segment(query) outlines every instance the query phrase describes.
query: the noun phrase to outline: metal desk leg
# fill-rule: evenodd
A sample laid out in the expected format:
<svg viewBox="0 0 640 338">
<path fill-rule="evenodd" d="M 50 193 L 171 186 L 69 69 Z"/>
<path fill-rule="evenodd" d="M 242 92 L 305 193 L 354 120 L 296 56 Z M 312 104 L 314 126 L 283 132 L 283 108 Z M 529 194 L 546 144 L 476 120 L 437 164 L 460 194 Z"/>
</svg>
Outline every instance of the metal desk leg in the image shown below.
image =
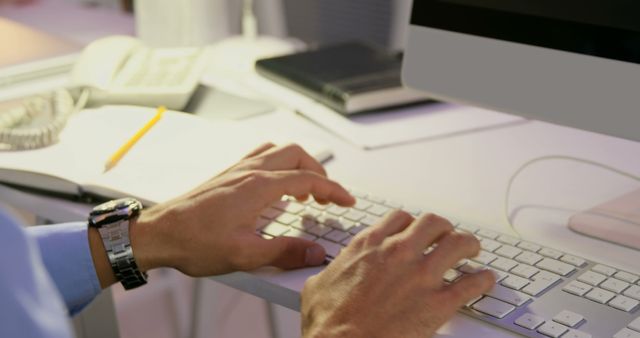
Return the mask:
<svg viewBox="0 0 640 338">
<path fill-rule="evenodd" d="M 118 324 L 114 308 L 114 304 L 111 289 L 106 289 L 90 304 L 79 314 L 73 318 L 73 322 L 75 329 L 77 338 L 116 338 L 120 337 Z"/>
</svg>

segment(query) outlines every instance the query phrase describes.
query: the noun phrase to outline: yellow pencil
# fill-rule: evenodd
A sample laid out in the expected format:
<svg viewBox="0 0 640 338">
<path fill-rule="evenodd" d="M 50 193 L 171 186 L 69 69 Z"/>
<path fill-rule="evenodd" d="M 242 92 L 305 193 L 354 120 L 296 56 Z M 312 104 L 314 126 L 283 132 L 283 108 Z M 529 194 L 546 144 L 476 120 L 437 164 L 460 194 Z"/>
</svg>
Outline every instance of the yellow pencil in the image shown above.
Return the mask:
<svg viewBox="0 0 640 338">
<path fill-rule="evenodd" d="M 113 168 L 118 162 L 121 158 L 125 156 L 127 152 L 131 149 L 136 142 L 142 138 L 142 136 L 158 122 L 167 108 L 163 106 L 158 106 L 156 115 L 150 120 L 132 137 L 112 155 L 105 164 L 104 172 L 106 172 Z"/>
</svg>

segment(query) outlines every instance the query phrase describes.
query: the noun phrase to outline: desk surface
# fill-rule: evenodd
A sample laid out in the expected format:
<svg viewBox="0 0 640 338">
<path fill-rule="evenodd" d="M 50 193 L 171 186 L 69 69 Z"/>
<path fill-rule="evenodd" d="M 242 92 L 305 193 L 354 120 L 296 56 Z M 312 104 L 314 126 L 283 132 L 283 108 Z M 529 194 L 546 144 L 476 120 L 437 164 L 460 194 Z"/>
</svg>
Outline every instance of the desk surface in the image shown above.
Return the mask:
<svg viewBox="0 0 640 338">
<path fill-rule="evenodd" d="M 504 215 L 504 198 L 508 180 L 521 164 L 533 158 L 555 154 L 568 155 L 590 159 L 636 174 L 640 174 L 640 144 L 588 132 L 531 121 L 488 130 L 466 133 L 365 152 L 289 110 L 281 110 L 249 119 L 245 122 L 258 128 L 268 135 L 286 135 L 315 139 L 332 148 L 336 157 L 326 165 L 329 175 L 348 186 L 425 210 L 453 216 L 463 221 L 509 233 Z M 639 252 L 575 234 L 567 229 L 566 220 L 573 213 L 585 209 L 638 187 L 637 183 L 608 172 L 582 164 L 562 161 L 548 161 L 533 166 L 523 173 L 514 184 L 511 200 L 514 224 L 520 233 L 527 239 L 591 259 L 640 272 L 640 260 L 628 260 Z M 224 283 L 287 307 L 298 309 L 299 292 L 307 278 L 321 269 L 316 268 L 289 272 L 266 269 L 250 273 L 238 273 L 214 278 Z M 2 188 L 0 192 L 4 200 L 15 201 L 31 210 L 50 213 L 48 218 L 58 221 L 84 218 L 89 207 L 21 193 Z M 490 337 L 510 337 L 514 335 L 459 314 L 438 332 L 443 336 L 450 337 L 480 336 L 483 331 Z"/>
</svg>

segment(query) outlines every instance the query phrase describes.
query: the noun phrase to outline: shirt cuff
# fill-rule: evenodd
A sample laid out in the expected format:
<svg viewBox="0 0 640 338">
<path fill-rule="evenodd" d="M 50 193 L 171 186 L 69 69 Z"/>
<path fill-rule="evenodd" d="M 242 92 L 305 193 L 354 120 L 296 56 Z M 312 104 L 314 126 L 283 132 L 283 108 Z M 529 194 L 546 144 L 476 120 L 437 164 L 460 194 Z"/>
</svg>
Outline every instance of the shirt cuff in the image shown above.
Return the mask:
<svg viewBox="0 0 640 338">
<path fill-rule="evenodd" d="M 86 222 L 71 223 L 29 227 L 27 231 L 38 243 L 45 266 L 61 294 L 71 314 L 77 313 L 96 297 L 101 290 L 91 254 L 88 237 L 88 226 Z"/>
</svg>

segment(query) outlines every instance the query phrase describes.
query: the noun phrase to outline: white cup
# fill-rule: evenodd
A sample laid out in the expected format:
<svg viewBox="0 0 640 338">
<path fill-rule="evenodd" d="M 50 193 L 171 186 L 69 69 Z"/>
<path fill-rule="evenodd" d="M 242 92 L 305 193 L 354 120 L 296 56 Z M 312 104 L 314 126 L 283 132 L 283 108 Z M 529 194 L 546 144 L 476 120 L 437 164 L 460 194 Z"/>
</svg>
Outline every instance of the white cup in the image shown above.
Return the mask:
<svg viewBox="0 0 640 338">
<path fill-rule="evenodd" d="M 227 0 L 135 0 L 136 35 L 147 45 L 154 47 L 184 47 L 203 46 L 211 44 L 230 35 L 231 31 L 229 17 L 229 6 Z"/>
</svg>

